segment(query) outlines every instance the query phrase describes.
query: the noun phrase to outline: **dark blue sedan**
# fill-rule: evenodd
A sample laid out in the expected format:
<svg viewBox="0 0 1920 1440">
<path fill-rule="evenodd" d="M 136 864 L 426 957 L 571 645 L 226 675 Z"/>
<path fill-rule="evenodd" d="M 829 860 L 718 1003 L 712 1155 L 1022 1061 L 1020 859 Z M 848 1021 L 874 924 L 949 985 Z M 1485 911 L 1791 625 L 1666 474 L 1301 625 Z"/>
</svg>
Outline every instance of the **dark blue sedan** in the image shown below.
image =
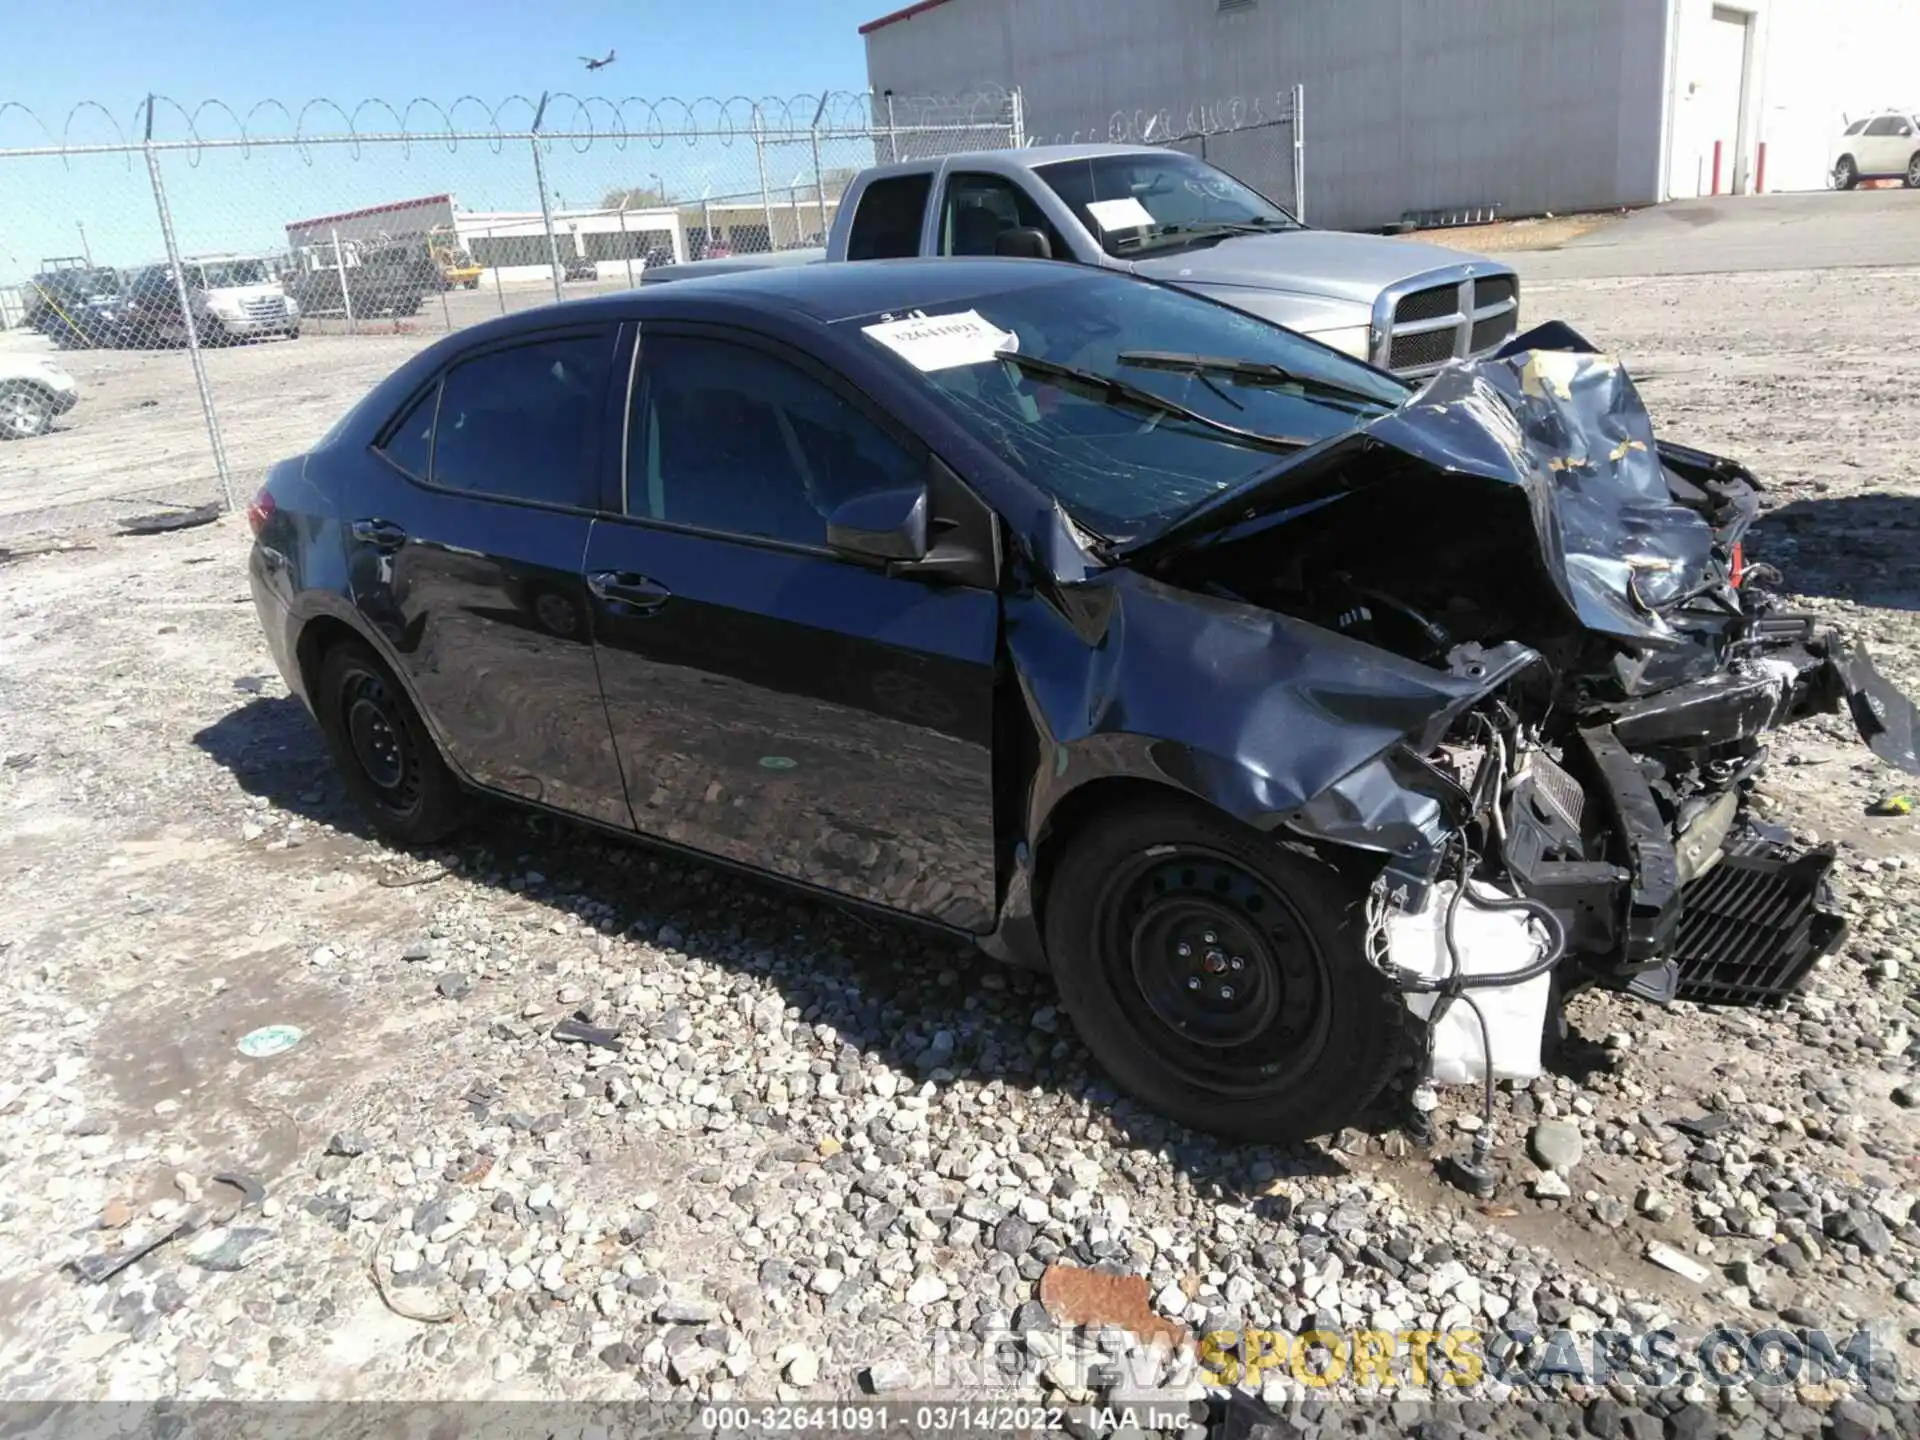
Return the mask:
<svg viewBox="0 0 1920 1440">
<path fill-rule="evenodd" d="M 1574 346 L 1456 367 L 1422 391 L 1237 310 L 1131 277 L 1056 263 L 952 260 L 801 267 L 691 281 L 516 314 L 440 340 L 375 388 L 308 453 L 277 465 L 253 503 L 252 590 L 280 672 L 316 714 L 351 793 L 393 841 L 424 844 L 451 830 L 472 791 L 507 797 L 969 936 L 1000 958 L 1052 970 L 1081 1037 L 1120 1080 L 1181 1121 L 1231 1134 L 1276 1139 L 1333 1129 L 1374 1098 L 1423 1030 L 1433 1072 L 1479 1078 L 1537 1070 L 1547 1004 L 1521 989 L 1557 965 L 1560 994 L 1592 982 L 1669 996 L 1686 983 L 1684 876 L 1643 862 L 1657 848 L 1671 860 L 1691 801 L 1725 794 L 1714 832 L 1732 848 L 1746 821 L 1736 774 L 1764 729 L 1878 682 L 1858 666 L 1842 675 L 1824 631 L 1741 618 L 1736 556 L 1750 488 L 1738 465 L 1652 442 L 1624 374 Z M 1717 660 L 1749 625 L 1774 662 L 1761 694 Z M 1466 1023 L 1476 988 L 1516 1037 Z M 1603 470 L 1573 485 L 1565 459 L 1577 449 Z M 1627 519 L 1650 568 L 1622 568 Z"/>
</svg>

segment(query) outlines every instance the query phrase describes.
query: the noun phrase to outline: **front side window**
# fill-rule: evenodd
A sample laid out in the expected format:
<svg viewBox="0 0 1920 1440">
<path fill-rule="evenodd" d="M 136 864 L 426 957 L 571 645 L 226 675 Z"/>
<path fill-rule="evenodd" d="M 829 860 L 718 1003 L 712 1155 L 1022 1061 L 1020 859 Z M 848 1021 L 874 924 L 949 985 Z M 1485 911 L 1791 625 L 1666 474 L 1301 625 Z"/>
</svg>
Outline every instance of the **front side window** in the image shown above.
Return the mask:
<svg viewBox="0 0 1920 1440">
<path fill-rule="evenodd" d="M 757 349 L 713 339 L 667 335 L 645 339 L 631 423 L 627 484 L 628 514 L 674 524 L 811 546 L 826 545 L 826 517 L 853 495 L 914 483 L 920 470 L 910 453 L 825 383 Z"/>
<path fill-rule="evenodd" d="M 1018 283 L 902 321 L 892 312 L 836 322 L 860 330 L 879 353 L 914 376 L 975 435 L 1034 486 L 1059 500 L 1082 527 L 1119 542 L 1153 534 L 1194 506 L 1284 463 L 1284 454 L 1187 418 L 1117 397 L 1098 382 L 1116 380 L 1239 431 L 1313 444 L 1400 405 L 1411 391 L 1401 382 L 1254 316 L 1191 295 L 1099 270 L 1065 266 L 1022 266 Z M 1079 372 L 1079 379 L 1046 373 L 1047 363 Z"/>
<path fill-rule="evenodd" d="M 997 175 L 964 173 L 949 178 L 941 220 L 941 254 L 951 256 L 992 256 L 1000 234 L 1016 228 L 1037 229 L 1047 236 L 1055 259 L 1072 259 L 1061 238 L 1031 197 L 1012 181 Z"/>
<path fill-rule="evenodd" d="M 491 497 L 592 509 L 598 506 L 598 464 L 603 412 L 612 354 L 611 332 L 542 339 L 485 354 L 452 367 L 443 380 L 432 435 L 430 478 L 434 485 Z"/>
<path fill-rule="evenodd" d="M 921 228 L 931 188 L 931 174 L 917 173 L 873 180 L 860 195 L 849 234 L 848 259 L 855 260 L 914 257 L 919 252 Z"/>
<path fill-rule="evenodd" d="M 1298 228 L 1292 216 L 1222 170 L 1175 150 L 1099 156 L 1041 165 L 1034 171 L 1071 209 L 1109 255 L 1135 258 L 1233 234 Z"/>
</svg>

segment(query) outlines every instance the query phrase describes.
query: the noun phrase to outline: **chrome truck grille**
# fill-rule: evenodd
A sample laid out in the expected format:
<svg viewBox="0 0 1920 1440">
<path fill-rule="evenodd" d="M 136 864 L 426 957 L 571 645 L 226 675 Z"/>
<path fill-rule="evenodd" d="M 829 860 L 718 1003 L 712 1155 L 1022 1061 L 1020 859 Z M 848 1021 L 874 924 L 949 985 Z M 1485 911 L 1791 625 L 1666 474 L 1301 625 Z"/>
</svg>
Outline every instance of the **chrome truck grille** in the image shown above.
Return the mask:
<svg viewBox="0 0 1920 1440">
<path fill-rule="evenodd" d="M 241 307 L 243 314 L 248 318 L 254 320 L 268 320 L 285 318 L 287 311 L 285 300 L 279 297 L 250 297 L 243 301 Z"/>
<path fill-rule="evenodd" d="M 1423 379 L 1451 361 L 1489 354 L 1517 332 L 1519 313 L 1518 279 L 1514 273 L 1482 262 L 1423 273 L 1388 288 L 1376 302 L 1370 336 L 1370 359 L 1374 364 L 1408 379 Z"/>
</svg>

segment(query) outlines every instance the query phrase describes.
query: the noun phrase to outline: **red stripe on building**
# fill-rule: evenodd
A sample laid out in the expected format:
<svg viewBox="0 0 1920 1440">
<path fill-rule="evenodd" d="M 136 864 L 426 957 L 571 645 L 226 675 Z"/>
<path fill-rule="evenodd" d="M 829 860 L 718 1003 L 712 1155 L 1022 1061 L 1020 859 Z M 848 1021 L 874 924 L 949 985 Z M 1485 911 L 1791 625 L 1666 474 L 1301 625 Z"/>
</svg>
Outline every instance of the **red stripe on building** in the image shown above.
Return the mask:
<svg viewBox="0 0 1920 1440">
<path fill-rule="evenodd" d="M 452 197 L 450 193 L 444 193 L 312 218 L 288 222 L 285 228 L 290 229 L 332 223 L 416 208 L 420 206 L 443 203 L 451 205 Z"/>
<path fill-rule="evenodd" d="M 864 36 L 892 24 L 906 20 L 943 4 L 947 0 L 918 0 L 918 2 L 859 26 L 859 33 Z"/>
</svg>

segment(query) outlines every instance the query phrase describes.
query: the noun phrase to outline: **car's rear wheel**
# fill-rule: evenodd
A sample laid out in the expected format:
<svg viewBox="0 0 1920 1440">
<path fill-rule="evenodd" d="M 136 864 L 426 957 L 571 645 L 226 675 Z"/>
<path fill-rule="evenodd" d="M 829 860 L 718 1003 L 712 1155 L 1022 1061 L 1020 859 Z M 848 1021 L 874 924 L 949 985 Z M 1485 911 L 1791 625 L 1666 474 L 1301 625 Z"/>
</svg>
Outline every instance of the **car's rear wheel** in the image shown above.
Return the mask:
<svg viewBox="0 0 1920 1440">
<path fill-rule="evenodd" d="M 1047 948 L 1056 980 L 1079 1035 L 1113 1077 L 1155 1109 L 1193 1128 L 1248 1141 L 1284 1142 L 1335 1131 L 1371 1103 L 1399 1063 L 1406 1029 L 1395 992 L 1364 960 L 1364 884 L 1310 852 L 1264 837 L 1195 805 L 1163 801 L 1109 814 L 1082 829 L 1053 875 L 1044 911 Z"/>
<path fill-rule="evenodd" d="M 52 395 L 37 385 L 21 383 L 0 388 L 0 438 L 11 439 L 34 438 L 51 429 L 55 411 Z"/>
<path fill-rule="evenodd" d="M 1916 151 L 1909 161 L 1905 176 L 1905 183 L 1907 188 L 1920 189 L 1920 151 Z"/>
<path fill-rule="evenodd" d="M 330 750 L 350 793 L 382 835 L 405 846 L 436 842 L 459 824 L 465 804 L 461 789 L 407 695 L 380 658 L 360 640 L 341 640 L 324 652 L 314 693 L 315 708 Z"/>
<path fill-rule="evenodd" d="M 1859 179 L 1857 167 L 1851 156 L 1842 156 L 1835 164 L 1832 174 L 1832 183 L 1834 190 L 1849 191 L 1857 186 Z"/>
</svg>

